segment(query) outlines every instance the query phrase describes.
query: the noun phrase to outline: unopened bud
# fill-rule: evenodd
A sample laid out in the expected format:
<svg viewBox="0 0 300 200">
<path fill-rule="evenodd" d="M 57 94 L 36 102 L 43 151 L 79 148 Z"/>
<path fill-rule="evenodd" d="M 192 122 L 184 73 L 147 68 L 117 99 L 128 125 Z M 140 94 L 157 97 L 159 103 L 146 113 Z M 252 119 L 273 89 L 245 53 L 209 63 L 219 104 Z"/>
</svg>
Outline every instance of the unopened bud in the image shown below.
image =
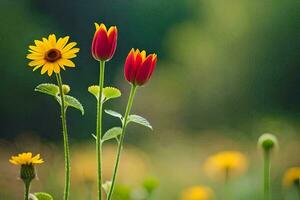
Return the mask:
<svg viewBox="0 0 300 200">
<path fill-rule="evenodd" d="M 68 94 L 70 91 L 70 89 L 69 85 L 63 84 L 62 89 L 64 94 Z"/>
<path fill-rule="evenodd" d="M 258 144 L 258 146 L 262 148 L 266 151 L 269 151 L 275 148 L 278 148 L 278 141 L 276 137 L 273 134 L 267 133 L 264 134 L 259 137 Z"/>
</svg>

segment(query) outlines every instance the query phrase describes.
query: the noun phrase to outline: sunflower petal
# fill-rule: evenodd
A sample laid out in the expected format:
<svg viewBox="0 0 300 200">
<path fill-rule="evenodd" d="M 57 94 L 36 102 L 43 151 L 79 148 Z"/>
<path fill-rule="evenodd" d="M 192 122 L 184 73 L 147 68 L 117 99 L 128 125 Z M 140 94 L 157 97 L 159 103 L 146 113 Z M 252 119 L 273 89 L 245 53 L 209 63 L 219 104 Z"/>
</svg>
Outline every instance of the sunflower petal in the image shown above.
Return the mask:
<svg viewBox="0 0 300 200">
<path fill-rule="evenodd" d="M 56 48 L 60 50 L 64 49 L 63 48 L 63 46 L 64 48 L 67 43 L 70 37 L 68 36 L 67 36 L 63 38 L 59 38 L 56 44 Z"/>
<path fill-rule="evenodd" d="M 32 67 L 34 66 L 41 65 L 45 64 L 46 61 L 43 59 L 41 60 L 34 60 L 30 62 L 29 63 L 28 65 Z"/>
<path fill-rule="evenodd" d="M 75 67 L 74 61 L 73 63 L 71 60 L 65 59 L 60 59 L 58 62 L 60 66 L 64 65 L 63 66 L 71 67 Z"/>
<path fill-rule="evenodd" d="M 75 46 L 78 44 L 76 42 L 72 42 L 70 43 L 63 48 L 62 50 L 62 54 L 66 53 L 67 52 Z"/>
</svg>

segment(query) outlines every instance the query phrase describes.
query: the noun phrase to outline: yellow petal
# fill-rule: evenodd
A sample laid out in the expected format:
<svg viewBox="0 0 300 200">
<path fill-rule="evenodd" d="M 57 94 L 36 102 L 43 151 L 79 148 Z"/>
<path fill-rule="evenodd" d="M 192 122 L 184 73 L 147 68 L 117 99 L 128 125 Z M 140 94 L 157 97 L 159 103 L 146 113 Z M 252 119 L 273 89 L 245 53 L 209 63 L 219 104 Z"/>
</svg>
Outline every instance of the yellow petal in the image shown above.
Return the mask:
<svg viewBox="0 0 300 200">
<path fill-rule="evenodd" d="M 50 63 L 47 63 L 42 67 L 41 74 L 44 74 L 48 69 L 50 65 L 48 64 Z"/>
<path fill-rule="evenodd" d="M 95 22 L 94 24 L 97 32 L 97 30 L 98 30 L 100 26 L 99 25 L 99 24 Z"/>
<path fill-rule="evenodd" d="M 28 59 L 35 60 L 40 60 L 44 58 L 45 57 L 41 54 L 40 54 L 30 53 L 32 54 L 27 54 L 26 58 Z"/>
<path fill-rule="evenodd" d="M 56 36 L 54 34 L 50 34 L 48 38 L 48 40 L 51 46 L 51 48 L 54 48 L 56 44 Z"/>
<path fill-rule="evenodd" d="M 30 62 L 29 63 L 28 65 L 32 67 L 35 66 L 39 65 L 43 65 L 46 61 L 43 59 L 39 60 L 34 60 Z"/>
<path fill-rule="evenodd" d="M 44 50 L 46 49 L 46 45 L 41 41 L 37 40 L 34 40 L 36 46 Z"/>
<path fill-rule="evenodd" d="M 75 67 L 75 65 L 71 60 L 65 59 L 60 59 L 59 61 L 58 59 L 58 63 L 60 66 Z"/>
<path fill-rule="evenodd" d="M 144 49 L 141 53 L 142 59 L 144 61 L 146 57 L 146 51 Z"/>
<path fill-rule="evenodd" d="M 34 67 L 33 71 L 35 71 L 44 65 L 38 65 Z"/>
<path fill-rule="evenodd" d="M 44 50 L 48 50 L 52 48 L 53 48 L 47 38 L 41 38 L 43 39 L 43 43 L 44 43 L 46 49 Z"/>
<path fill-rule="evenodd" d="M 60 68 L 58 63 L 55 63 L 54 66 L 54 72 L 56 73 L 60 73 Z"/>
<path fill-rule="evenodd" d="M 67 52 L 75 46 L 78 44 L 76 42 L 72 42 L 70 43 L 63 48 L 61 52 L 62 52 L 62 54 L 66 53 Z"/>
<path fill-rule="evenodd" d="M 53 63 L 49 63 L 48 71 L 48 75 L 51 76 L 53 72 L 54 68 L 54 64 Z"/>
<path fill-rule="evenodd" d="M 36 52 L 42 53 L 45 51 L 41 48 L 36 46 L 30 45 L 29 48 Z"/>
<path fill-rule="evenodd" d="M 80 49 L 78 48 L 74 48 L 70 50 L 62 55 L 63 58 L 70 59 L 76 57 L 76 53 L 78 53 Z"/>
<path fill-rule="evenodd" d="M 107 29 L 105 25 L 105 24 L 101 23 L 99 29 L 104 29 L 107 33 Z"/>
<path fill-rule="evenodd" d="M 62 50 L 63 48 L 67 43 L 70 37 L 68 36 L 67 36 L 63 38 L 59 38 L 59 39 L 56 44 L 56 48 L 59 50 Z"/>
</svg>

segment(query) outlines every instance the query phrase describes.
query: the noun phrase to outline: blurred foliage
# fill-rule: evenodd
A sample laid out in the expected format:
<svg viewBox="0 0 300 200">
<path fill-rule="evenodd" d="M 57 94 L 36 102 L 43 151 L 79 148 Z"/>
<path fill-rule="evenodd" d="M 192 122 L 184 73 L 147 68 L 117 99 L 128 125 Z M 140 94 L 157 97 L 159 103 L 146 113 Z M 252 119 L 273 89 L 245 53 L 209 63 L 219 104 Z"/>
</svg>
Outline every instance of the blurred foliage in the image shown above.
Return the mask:
<svg viewBox="0 0 300 200">
<path fill-rule="evenodd" d="M 256 144 L 258 136 L 264 132 L 274 133 L 279 139 L 280 149 L 274 158 L 273 177 L 273 200 L 294 199 L 296 193 L 290 189 L 282 189 L 281 182 L 282 174 L 287 167 L 300 165 L 300 159 L 294 155 L 300 152 L 299 145 L 300 96 L 298 85 L 300 80 L 299 53 L 300 45 L 299 34 L 300 4 L 295 0 L 278 1 L 214 0 L 168 0 L 164 1 L 124 0 L 109 1 L 59 0 L 46 1 L 34 0 L 0 0 L 0 56 L 2 60 L 0 64 L 0 71 L 2 75 L 0 87 L 1 137 L 9 140 L 0 141 L 0 199 L 17 199 L 16 195 L 22 193 L 21 183 L 16 179 L 17 171 L 8 164 L 7 159 L 12 154 L 26 151 L 41 152 L 47 163 L 39 169 L 40 181 L 34 183 L 33 190 L 50 192 L 57 199 L 61 195 L 63 162 L 60 153 L 62 149 L 55 144 L 61 140 L 59 117 L 59 108 L 55 101 L 32 91 L 39 83 L 56 81 L 31 71 L 25 58 L 27 48 L 33 41 L 54 32 L 59 36 L 70 35 L 72 41 L 77 41 L 81 49 L 79 56 L 75 60 L 77 67 L 62 74 L 65 83 L 71 86 L 73 95 L 77 97 L 85 108 L 85 116 L 73 110 L 68 111 L 68 121 L 75 163 L 85 153 L 91 157 L 85 157 L 86 163 L 90 163 L 93 156 L 93 139 L 91 134 L 95 132 L 95 101 L 86 89 L 97 81 L 99 67 L 90 54 L 90 46 L 94 31 L 94 22 L 104 22 L 109 25 L 117 25 L 119 29 L 119 38 L 117 51 L 112 61 L 107 64 L 107 79 L 105 86 L 115 86 L 121 89 L 122 97 L 106 104 L 105 109 L 112 109 L 122 113 L 128 96 L 129 86 L 123 78 L 123 63 L 127 54 L 132 47 L 158 53 L 159 62 L 153 78 L 145 88 L 139 88 L 133 113 L 144 115 L 154 127 L 154 134 L 142 134 L 151 132 L 145 128 L 130 125 L 127 136 L 128 142 L 136 146 L 129 152 L 121 167 L 124 171 L 120 175 L 120 195 L 129 195 L 125 191 L 137 189 L 136 195 L 140 193 L 143 180 L 150 175 L 158 176 L 159 186 L 152 199 L 177 199 L 183 188 L 201 184 L 211 186 L 218 196 L 223 185 L 208 180 L 201 167 L 207 156 L 222 150 L 238 150 L 246 154 L 250 161 L 250 167 L 246 175 L 232 182 L 230 186 L 234 199 L 244 200 L 251 199 L 260 200 L 262 196 L 261 183 L 261 160 L 257 155 Z M 74 177 L 72 198 L 82 199 L 95 192 L 94 183 L 89 179 L 94 175 L 87 173 L 80 173 Z M 113 146 L 107 149 L 107 158 L 110 162 L 105 170 L 111 169 L 115 148 Z M 118 120 L 105 115 L 105 128 L 120 124 Z M 88 140 L 89 144 L 74 145 L 75 140 Z M 80 167 L 75 164 L 73 173 L 80 172 Z M 88 176 L 88 181 L 75 181 L 84 176 Z M 104 177 L 109 178 L 109 171 Z"/>
</svg>

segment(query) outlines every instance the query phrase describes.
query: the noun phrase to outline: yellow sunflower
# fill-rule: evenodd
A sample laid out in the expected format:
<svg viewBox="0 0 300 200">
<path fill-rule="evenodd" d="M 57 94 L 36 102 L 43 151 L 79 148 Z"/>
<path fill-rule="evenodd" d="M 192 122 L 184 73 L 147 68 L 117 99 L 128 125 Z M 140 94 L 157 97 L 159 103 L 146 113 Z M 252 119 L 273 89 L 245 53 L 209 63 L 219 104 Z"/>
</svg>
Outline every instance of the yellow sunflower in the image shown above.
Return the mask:
<svg viewBox="0 0 300 200">
<path fill-rule="evenodd" d="M 33 157 L 31 152 L 27 152 L 29 153 L 22 153 L 17 155 L 19 156 L 12 156 L 10 160 L 8 161 L 11 163 L 15 165 L 29 165 L 42 164 L 44 162 L 42 158 L 40 158 L 40 154 L 37 154 L 37 155 Z"/>
<path fill-rule="evenodd" d="M 34 67 L 33 70 L 34 71 L 42 67 L 41 74 L 48 72 L 48 75 L 51 76 L 53 72 L 60 73 L 60 67 L 65 71 L 65 67 L 75 67 L 75 64 L 69 59 L 76 57 L 76 53 L 78 53 L 80 49 L 78 48 L 73 48 L 78 44 L 75 42 L 70 42 L 68 45 L 69 36 L 64 37 L 57 40 L 55 34 L 51 34 L 46 38 L 42 38 L 42 40 L 34 40 L 35 45 L 30 45 L 28 51 L 30 52 L 27 56 L 28 59 L 33 60 L 29 64 L 30 67 Z"/>
</svg>

